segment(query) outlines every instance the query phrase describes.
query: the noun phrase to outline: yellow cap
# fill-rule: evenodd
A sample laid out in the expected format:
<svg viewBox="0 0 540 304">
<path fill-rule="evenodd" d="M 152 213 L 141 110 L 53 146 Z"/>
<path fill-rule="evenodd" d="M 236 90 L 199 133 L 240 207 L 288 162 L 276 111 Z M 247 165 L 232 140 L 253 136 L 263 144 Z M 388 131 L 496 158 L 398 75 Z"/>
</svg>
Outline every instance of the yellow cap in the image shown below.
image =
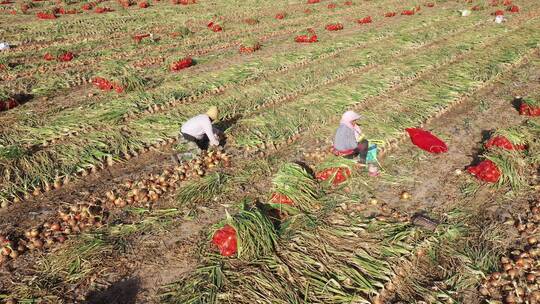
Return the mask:
<svg viewBox="0 0 540 304">
<path fill-rule="evenodd" d="M 210 119 L 215 120 L 217 120 L 219 115 L 218 108 L 215 106 L 211 106 L 208 110 L 206 114 L 208 115 Z"/>
</svg>

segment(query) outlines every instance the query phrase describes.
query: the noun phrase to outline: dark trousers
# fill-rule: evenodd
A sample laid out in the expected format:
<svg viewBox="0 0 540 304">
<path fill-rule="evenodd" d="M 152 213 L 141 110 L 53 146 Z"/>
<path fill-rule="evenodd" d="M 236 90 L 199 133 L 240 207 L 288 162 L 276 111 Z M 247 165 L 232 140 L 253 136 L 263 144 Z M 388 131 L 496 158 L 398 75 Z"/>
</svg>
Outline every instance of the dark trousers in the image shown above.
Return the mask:
<svg viewBox="0 0 540 304">
<path fill-rule="evenodd" d="M 369 142 L 368 141 L 364 139 L 359 143 L 358 147 L 353 154 L 347 155 L 342 157 L 349 159 L 353 159 L 357 157 L 358 157 L 361 162 L 365 162 L 366 160 L 369 144 Z"/>
</svg>

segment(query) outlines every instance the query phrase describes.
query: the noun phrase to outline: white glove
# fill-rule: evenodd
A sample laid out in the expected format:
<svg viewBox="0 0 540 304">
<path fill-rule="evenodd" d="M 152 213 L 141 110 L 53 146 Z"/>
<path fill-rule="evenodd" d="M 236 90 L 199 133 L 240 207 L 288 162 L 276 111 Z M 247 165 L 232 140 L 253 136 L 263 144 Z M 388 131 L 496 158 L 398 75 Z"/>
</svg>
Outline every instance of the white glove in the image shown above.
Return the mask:
<svg viewBox="0 0 540 304">
<path fill-rule="evenodd" d="M 214 138 L 211 140 L 210 141 L 210 145 L 214 146 L 218 146 L 219 144 L 219 137 L 215 135 L 214 134 Z"/>
</svg>

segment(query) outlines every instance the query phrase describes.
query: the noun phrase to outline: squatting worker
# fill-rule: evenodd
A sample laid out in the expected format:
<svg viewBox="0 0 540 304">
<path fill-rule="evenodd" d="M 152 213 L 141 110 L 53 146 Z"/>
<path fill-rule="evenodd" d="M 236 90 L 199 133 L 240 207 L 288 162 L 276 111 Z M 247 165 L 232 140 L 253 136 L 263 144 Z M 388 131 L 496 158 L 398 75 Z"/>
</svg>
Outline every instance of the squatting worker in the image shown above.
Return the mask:
<svg viewBox="0 0 540 304">
<path fill-rule="evenodd" d="M 348 111 L 343 114 L 338 128 L 335 134 L 332 151 L 336 155 L 352 159 L 359 155 L 360 162 L 365 162 L 368 144 L 366 140 L 363 140 L 362 132 L 360 128 L 357 124 L 357 121 L 362 117 L 353 111 Z"/>
<path fill-rule="evenodd" d="M 219 146 L 222 133 L 211 124 L 218 119 L 219 113 L 216 106 L 211 106 L 205 114 L 201 114 L 193 117 L 188 120 L 182 125 L 178 139 L 178 144 L 183 146 L 186 149 L 184 153 L 177 154 L 173 153 L 173 159 L 175 162 L 179 162 L 183 160 L 188 160 L 193 158 L 201 152 L 201 150 L 205 150 L 208 148 Z"/>
</svg>

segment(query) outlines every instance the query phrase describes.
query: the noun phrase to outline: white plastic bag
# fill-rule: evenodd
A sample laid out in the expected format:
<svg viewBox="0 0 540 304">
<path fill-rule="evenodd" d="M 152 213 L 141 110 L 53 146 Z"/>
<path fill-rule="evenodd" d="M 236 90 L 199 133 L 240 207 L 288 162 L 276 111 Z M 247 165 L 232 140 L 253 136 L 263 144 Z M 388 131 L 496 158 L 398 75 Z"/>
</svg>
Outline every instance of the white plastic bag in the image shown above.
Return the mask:
<svg viewBox="0 0 540 304">
<path fill-rule="evenodd" d="M 461 16 L 465 17 L 470 15 L 471 13 L 471 11 L 469 10 L 461 10 L 460 13 L 461 11 Z"/>
<path fill-rule="evenodd" d="M 0 42 L 0 51 L 7 50 L 11 49 L 10 48 L 10 45 L 6 42 Z"/>
<path fill-rule="evenodd" d="M 495 17 L 495 22 L 498 24 L 500 24 L 505 21 L 505 20 L 503 15 L 499 15 Z"/>
</svg>

